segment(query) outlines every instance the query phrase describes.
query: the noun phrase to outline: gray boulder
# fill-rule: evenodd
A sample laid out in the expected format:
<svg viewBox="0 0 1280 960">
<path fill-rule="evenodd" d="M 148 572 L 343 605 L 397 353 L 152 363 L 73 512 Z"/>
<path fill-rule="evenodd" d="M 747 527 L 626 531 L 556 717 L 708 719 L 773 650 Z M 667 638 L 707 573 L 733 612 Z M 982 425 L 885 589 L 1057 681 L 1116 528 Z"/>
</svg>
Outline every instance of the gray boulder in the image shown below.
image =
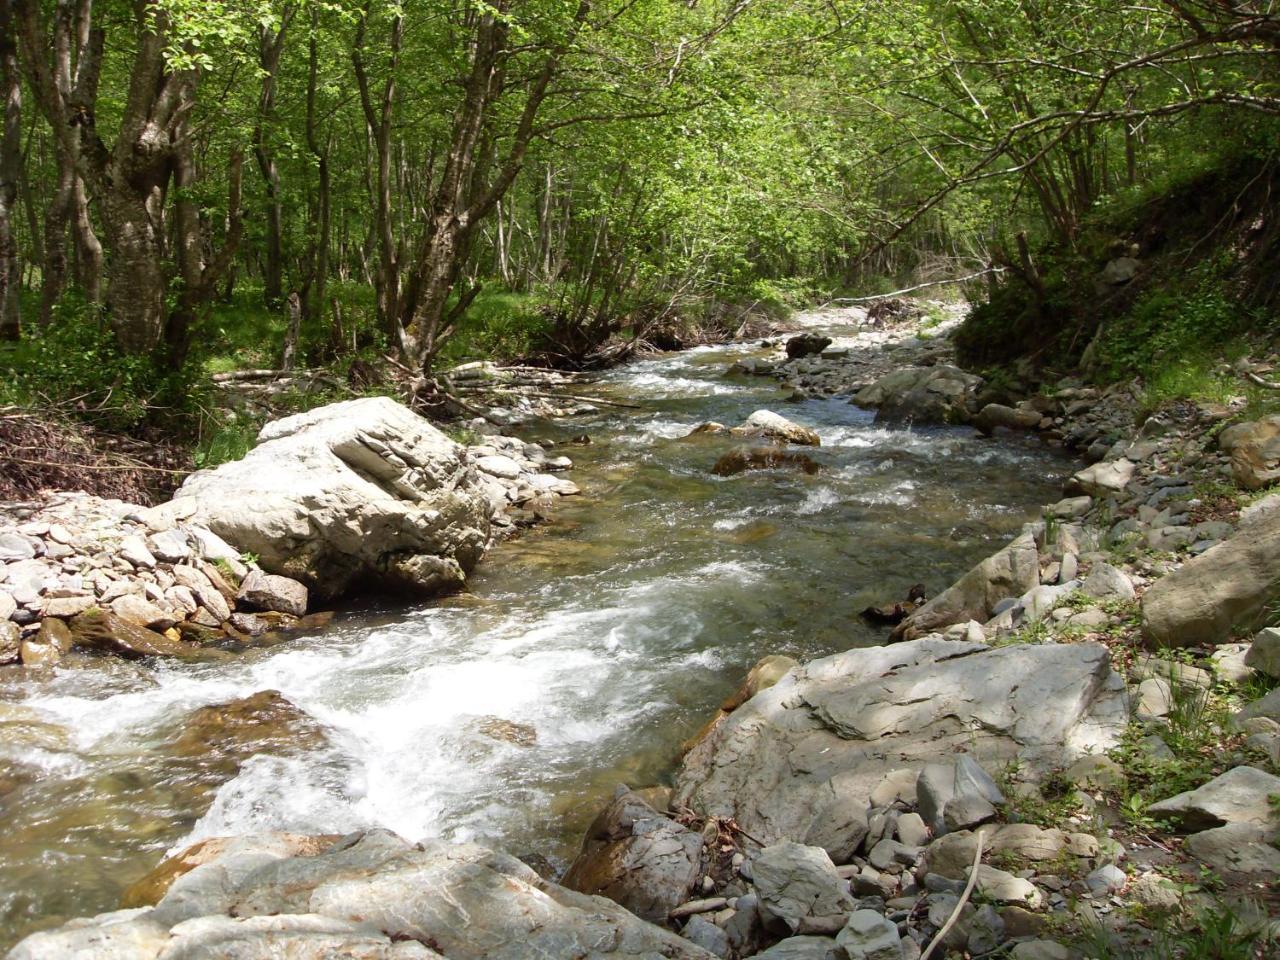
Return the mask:
<svg viewBox="0 0 1280 960">
<path fill-rule="evenodd" d="M 1222 431 L 1218 438 L 1219 447 L 1229 455 L 1233 478 L 1240 487 L 1250 490 L 1258 490 L 1280 479 L 1280 415 L 1271 415 L 1256 421 L 1245 422 L 1233 425 Z"/>
<path fill-rule="evenodd" d="M 969 403 L 983 382 L 982 378 L 945 363 L 929 367 L 903 367 L 888 374 L 859 391 L 854 398 L 856 405 L 877 409 L 877 421 L 916 423 L 963 423 L 969 419 Z"/>
<path fill-rule="evenodd" d="M 1039 584 L 1039 556 L 1033 533 L 1027 532 L 1020 535 L 1005 547 L 970 570 L 950 587 L 926 603 L 896 627 L 893 633 L 894 638 L 911 639 L 948 626 L 973 620 L 983 624 L 994 615 L 996 605 L 1006 598 L 1022 596 Z"/>
<path fill-rule="evenodd" d="M 609 900 L 574 892 L 544 880 L 518 860 L 476 845 L 428 841 L 414 846 L 382 830 L 348 836 L 310 856 L 290 856 L 267 838 L 261 843 L 238 842 L 177 878 L 157 907 L 102 915 L 28 937 L 10 953 L 10 960 L 92 957 L 96 960 L 193 960 L 217 957 L 359 958 L 363 960 L 421 960 L 443 956 L 453 960 L 524 960 L 530 956 L 710 960 L 715 956 L 671 932 L 642 921 Z"/>
<path fill-rule="evenodd" d="M 1127 459 L 1120 458 L 1094 464 L 1074 474 L 1064 485 L 1064 491 L 1068 496 L 1084 495 L 1103 497 L 1119 493 L 1124 490 L 1132 479 L 1136 470 L 1136 465 Z"/>
<path fill-rule="evenodd" d="M 990 821 L 995 818 L 997 812 L 994 805 L 1004 803 L 1005 799 L 996 784 L 983 768 L 967 754 L 959 754 L 951 762 L 930 764 L 924 767 L 917 782 L 917 791 L 920 816 L 937 837 L 953 830 L 964 830 Z"/>
<path fill-rule="evenodd" d="M 1163 646 L 1182 647 L 1226 642 L 1233 628 L 1253 629 L 1260 625 L 1269 604 L 1280 596 L 1280 513 L 1265 513 L 1241 525 L 1235 535 L 1187 561 L 1183 566 L 1156 581 L 1144 594 L 1142 602 L 1143 631 L 1148 640 Z"/>
<path fill-rule="evenodd" d="M 888 774 L 952 757 L 960 748 L 991 770 L 1018 757 L 1029 777 L 1059 769 L 1090 752 L 1101 753 L 1115 746 L 1128 719 L 1123 680 L 1112 671 L 1106 647 L 1091 643 L 996 648 L 934 637 L 892 645 L 851 650 L 798 667 L 736 710 L 688 753 L 678 774 L 675 801 L 706 815 L 733 817 L 743 829 L 766 844 L 809 837 L 837 782 L 842 797 L 871 796 Z"/>
<path fill-rule="evenodd" d="M 1245 874 L 1258 879 L 1274 878 L 1280 874 L 1280 851 L 1272 843 L 1278 830 L 1274 827 L 1270 829 L 1254 823 L 1232 823 L 1195 834 L 1186 840 L 1185 848 L 1190 854 L 1224 875 Z"/>
<path fill-rule="evenodd" d="M 849 918 L 847 923 L 837 936 L 836 941 L 851 960 L 902 960 L 903 948 L 896 924 L 877 912 L 869 909 L 855 911 Z"/>
<path fill-rule="evenodd" d="M 767 925 L 781 926 L 793 933 L 836 932 L 856 905 L 827 854 L 819 848 L 791 842 L 783 842 L 766 847 L 757 854 L 752 865 L 753 880 L 760 904 L 760 912 Z"/>
<path fill-rule="evenodd" d="M 464 450 L 421 417 L 388 398 L 374 397 L 336 403 L 267 424 L 259 434 L 258 445 L 240 460 L 189 476 L 173 501 L 155 510 L 196 520 L 243 551 L 256 554 L 263 570 L 302 581 L 314 594 L 330 599 L 360 582 L 423 596 L 460 585 L 482 554 L 489 540 L 490 505 Z"/>
<path fill-rule="evenodd" d="M 755 955 L 755 960 L 847 960 L 848 955 L 833 938 L 813 936 L 799 936 L 785 939 L 766 950 Z"/>
<path fill-rule="evenodd" d="M 1257 633 L 1244 658 L 1244 665 L 1260 672 L 1274 679 L 1280 679 L 1280 629 L 1268 628 Z"/>
<path fill-rule="evenodd" d="M 1280 778 L 1254 767 L 1238 766 L 1197 788 L 1151 805 L 1148 809 L 1153 816 L 1171 818 L 1191 830 L 1201 830 L 1232 823 L 1251 823 L 1265 826 L 1276 819 L 1269 802 L 1270 795 L 1280 794 Z"/>
<path fill-rule="evenodd" d="M 701 875 L 702 853 L 702 836 L 659 813 L 635 793 L 623 792 L 599 815 L 589 829 L 582 850 L 561 880 L 566 887 L 588 894 L 605 896 L 645 919 L 655 923 L 665 923 L 671 910 L 689 899 L 695 883 Z"/>
</svg>

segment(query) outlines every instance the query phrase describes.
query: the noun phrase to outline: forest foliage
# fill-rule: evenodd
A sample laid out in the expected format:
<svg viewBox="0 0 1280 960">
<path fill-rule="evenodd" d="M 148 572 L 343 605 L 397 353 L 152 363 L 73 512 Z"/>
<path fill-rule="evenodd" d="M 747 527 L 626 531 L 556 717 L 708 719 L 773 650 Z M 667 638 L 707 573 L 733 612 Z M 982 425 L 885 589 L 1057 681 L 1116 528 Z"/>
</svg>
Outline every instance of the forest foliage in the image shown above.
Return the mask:
<svg viewBox="0 0 1280 960">
<path fill-rule="evenodd" d="M 555 362 L 576 364 L 608 338 L 849 288 L 994 270 L 1032 301 L 1049 295 L 1037 250 L 1096 257 L 1080 238 L 1123 205 L 1247 156 L 1259 171 L 1273 165 L 1280 132 L 1280 13 L 1263 0 L 1160 0 L 1144 5 L 1087 0 L 172 0 L 0 0 L 0 76 L 6 111 L 0 155 L 0 326 L 14 373 L 8 388 L 77 390 L 109 370 L 118 393 L 155 399 L 219 364 L 289 365 L 385 355 L 420 373 L 475 352 L 540 352 Z"/>
</svg>

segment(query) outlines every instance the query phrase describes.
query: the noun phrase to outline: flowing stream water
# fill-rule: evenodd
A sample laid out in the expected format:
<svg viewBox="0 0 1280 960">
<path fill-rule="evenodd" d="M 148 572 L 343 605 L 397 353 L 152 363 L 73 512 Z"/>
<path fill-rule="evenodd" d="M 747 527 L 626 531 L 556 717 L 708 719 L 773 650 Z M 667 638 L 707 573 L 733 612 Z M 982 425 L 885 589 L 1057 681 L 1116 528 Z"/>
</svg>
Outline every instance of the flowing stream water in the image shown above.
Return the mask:
<svg viewBox="0 0 1280 960">
<path fill-rule="evenodd" d="M 971 429 L 884 429 L 867 412 L 838 399 L 787 404 L 772 379 L 724 376 L 734 359 L 764 354 L 751 344 L 689 350 L 613 370 L 592 390 L 643 407 L 593 414 L 523 432 L 572 456 L 583 497 L 560 502 L 554 522 L 495 549 L 473 576 L 468 593 L 423 607 L 346 612 L 328 630 L 212 664 L 142 664 L 103 659 L 39 676 L 8 668 L 0 678 L 0 950 L 31 929 L 118 906 L 122 891 L 169 852 L 203 837 L 277 829 L 326 834 L 381 824 L 413 839 L 429 836 L 488 840 L 516 854 L 536 852 L 561 866 L 572 856 L 582 830 L 618 781 L 644 787 L 670 777 L 680 742 L 698 728 L 759 657 L 777 652 L 805 659 L 884 640 L 857 615 L 867 605 L 902 599 L 913 582 L 938 592 L 1053 499 L 1068 462 L 1031 441 L 977 439 Z M 709 468 L 732 443 L 721 438 L 680 439 L 701 421 L 735 424 L 760 407 L 771 409 L 818 430 L 820 474 L 776 470 L 719 478 Z M 277 690 L 321 727 L 263 723 L 239 754 L 225 737 L 183 730 L 195 709 Z M 537 731 L 533 744 L 510 743 L 485 734 L 494 717 Z M 851 314 L 811 318 L 809 325 L 848 337 Z M 595 442 L 579 448 L 565 441 L 585 431 Z"/>
</svg>

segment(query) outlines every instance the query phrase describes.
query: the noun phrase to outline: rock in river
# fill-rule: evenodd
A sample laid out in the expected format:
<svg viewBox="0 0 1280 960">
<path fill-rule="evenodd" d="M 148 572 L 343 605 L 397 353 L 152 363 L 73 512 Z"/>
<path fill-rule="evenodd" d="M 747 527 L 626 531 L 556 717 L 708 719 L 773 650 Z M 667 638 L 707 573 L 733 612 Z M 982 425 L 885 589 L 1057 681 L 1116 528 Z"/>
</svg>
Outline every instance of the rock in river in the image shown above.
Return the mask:
<svg viewBox="0 0 1280 960">
<path fill-rule="evenodd" d="M 156 960 L 160 957 L 287 957 L 305 960 L 340 956 L 382 960 L 424 960 L 442 955 L 452 960 L 524 960 L 529 957 L 589 957 L 605 960 L 661 957 L 670 960 L 712 960 L 713 955 L 668 931 L 643 921 L 608 900 L 574 892 L 544 880 L 518 860 L 473 844 L 451 844 L 431 839 L 415 846 L 383 830 L 348 836 L 309 855 L 295 843 L 281 844 L 271 836 L 236 840 L 224 851 L 176 878 L 156 907 L 119 911 L 28 936 L 12 952 L 8 960 L 46 960 L 53 957 L 109 957 L 113 960 Z"/>
<path fill-rule="evenodd" d="M 720 457 L 713 466 L 712 472 L 719 476 L 732 476 L 752 470 L 761 470 L 787 467 L 800 469 L 807 474 L 816 474 L 819 470 L 819 465 L 805 454 L 776 448 L 765 448 L 736 449 Z"/>
<path fill-rule="evenodd" d="M 687 900 L 702 871 L 702 836 L 662 815 L 635 793 L 624 791 L 598 816 L 589 829 L 582 850 L 562 879 L 565 886 L 589 894 L 605 896 L 651 922 L 664 923 L 672 909 Z"/>
<path fill-rule="evenodd" d="M 256 555 L 263 570 L 297 579 L 322 598 L 337 596 L 358 583 L 425 596 L 460 585 L 488 545 L 490 507 L 464 449 L 421 417 L 386 397 L 371 397 L 333 404 L 267 424 L 259 434 L 258 445 L 240 460 L 195 473 L 184 482 L 175 499 L 158 510 L 190 512 L 192 517 L 241 549 Z"/>
</svg>

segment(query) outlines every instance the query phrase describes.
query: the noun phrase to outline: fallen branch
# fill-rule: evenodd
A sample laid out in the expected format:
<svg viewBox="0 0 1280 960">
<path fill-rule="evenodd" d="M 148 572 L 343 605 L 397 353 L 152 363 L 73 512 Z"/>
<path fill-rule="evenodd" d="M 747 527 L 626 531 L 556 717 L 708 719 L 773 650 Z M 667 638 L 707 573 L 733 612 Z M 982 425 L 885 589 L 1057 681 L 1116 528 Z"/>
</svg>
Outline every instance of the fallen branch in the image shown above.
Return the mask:
<svg viewBox="0 0 1280 960">
<path fill-rule="evenodd" d="M 1245 375 L 1249 380 L 1259 386 L 1269 390 L 1280 390 L 1280 383 L 1273 381 L 1269 381 L 1254 373 L 1250 372 Z"/>
<path fill-rule="evenodd" d="M 971 896 L 976 884 L 983 851 L 985 844 L 985 831 L 978 831 L 976 838 L 977 842 L 974 859 L 970 872 L 968 881 L 949 918 L 922 954 L 919 960 L 927 960 L 944 941 L 947 935 L 958 919 L 965 905 Z"/>
<path fill-rule="evenodd" d="M 113 465 L 101 464 L 73 463 L 75 464 L 19 458 L 0 453 L 0 461 L 16 463 L 33 466 L 62 469 L 112 471 L 112 470 L 145 471 L 168 474 L 182 473 L 187 471 L 179 468 L 161 468 L 140 464 L 117 464 Z"/>
<path fill-rule="evenodd" d="M 486 390 L 474 390 L 468 392 L 485 392 L 538 398 L 542 399 L 571 400 L 588 403 L 628 409 L 645 409 L 642 405 L 634 404 L 618 401 L 613 401 L 595 397 L 567 394 L 560 394 L 536 391 L 505 389 L 497 386 Z M 457 389 L 463 389 L 460 385 Z"/>
<path fill-rule="evenodd" d="M 962 277 L 932 281 L 884 294 L 855 298 L 834 298 L 826 302 L 823 306 L 833 303 L 852 304 L 875 301 L 889 298 L 935 286 L 965 282 L 992 274 L 997 274 L 1005 272 L 1003 268 L 994 267 Z"/>
<path fill-rule="evenodd" d="M 728 901 L 726 897 L 715 897 L 706 899 L 689 901 L 673 909 L 669 913 L 670 919 L 679 919 L 697 914 L 715 911 L 721 909 L 727 905 Z"/>
</svg>

